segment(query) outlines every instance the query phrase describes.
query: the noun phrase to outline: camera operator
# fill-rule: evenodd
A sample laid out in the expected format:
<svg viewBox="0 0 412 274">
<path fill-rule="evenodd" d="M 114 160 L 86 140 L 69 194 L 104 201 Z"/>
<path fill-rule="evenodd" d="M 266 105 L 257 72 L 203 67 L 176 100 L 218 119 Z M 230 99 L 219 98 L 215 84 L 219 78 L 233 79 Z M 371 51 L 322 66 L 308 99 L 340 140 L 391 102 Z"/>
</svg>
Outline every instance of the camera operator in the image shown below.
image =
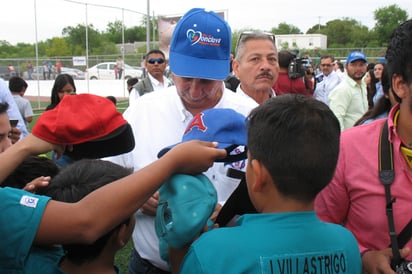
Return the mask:
<svg viewBox="0 0 412 274">
<path fill-rule="evenodd" d="M 296 93 L 305 95 L 311 97 L 313 90 L 313 70 L 312 66 L 308 67 L 307 65 L 300 62 L 296 62 L 296 55 L 286 50 L 283 50 L 278 53 L 279 71 L 279 76 L 273 87 L 277 95 L 280 95 L 290 93 Z M 289 70 L 292 60 L 298 66 L 294 67 L 298 70 L 297 74 L 290 75 Z"/>
</svg>

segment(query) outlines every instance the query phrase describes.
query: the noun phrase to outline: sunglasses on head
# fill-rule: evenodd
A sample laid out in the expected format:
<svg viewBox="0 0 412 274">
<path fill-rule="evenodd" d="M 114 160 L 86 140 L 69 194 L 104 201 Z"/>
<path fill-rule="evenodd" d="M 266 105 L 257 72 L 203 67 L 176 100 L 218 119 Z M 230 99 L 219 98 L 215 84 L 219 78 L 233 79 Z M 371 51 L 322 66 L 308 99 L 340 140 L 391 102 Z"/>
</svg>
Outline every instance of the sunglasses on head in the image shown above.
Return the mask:
<svg viewBox="0 0 412 274">
<path fill-rule="evenodd" d="M 161 58 L 156 58 L 158 59 L 154 58 L 151 58 L 147 61 L 149 62 L 147 63 L 154 64 L 157 62 L 159 64 L 161 64 L 165 62 L 165 60 Z"/>
<path fill-rule="evenodd" d="M 256 39 L 267 38 L 271 40 L 276 47 L 276 39 L 274 34 L 269 32 L 251 31 L 243 31 L 239 36 L 235 49 L 235 53 L 237 53 L 240 44 L 246 43 L 244 42 L 250 39 Z"/>
</svg>

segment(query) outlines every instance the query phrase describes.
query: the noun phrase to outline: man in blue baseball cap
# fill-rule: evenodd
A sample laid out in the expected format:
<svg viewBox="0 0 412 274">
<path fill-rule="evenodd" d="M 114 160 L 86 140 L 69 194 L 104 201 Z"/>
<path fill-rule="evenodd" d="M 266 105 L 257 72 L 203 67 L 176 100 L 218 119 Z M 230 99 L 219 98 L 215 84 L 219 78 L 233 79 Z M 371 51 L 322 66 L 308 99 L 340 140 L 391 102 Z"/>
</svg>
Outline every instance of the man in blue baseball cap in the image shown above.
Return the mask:
<svg viewBox="0 0 412 274">
<path fill-rule="evenodd" d="M 362 80 L 367 70 L 367 59 L 363 52 L 358 51 L 354 51 L 348 54 L 346 62 L 346 69 L 347 75 L 342 82 L 331 91 L 329 95 L 329 106 L 338 119 L 342 130 L 353 127 L 355 122 L 368 110 L 367 94 L 366 83 Z"/>
<path fill-rule="evenodd" d="M 224 81 L 229 74 L 231 42 L 231 30 L 227 22 L 216 13 L 199 8 L 194 8 L 185 13 L 176 26 L 171 39 L 169 61 L 174 86 L 169 87 L 161 92 L 155 91 L 138 98 L 124 113 L 124 117 L 132 127 L 135 139 L 135 149 L 129 153 L 108 159 L 121 165 L 130 167 L 137 171 L 156 160 L 158 152 L 164 148 L 182 141 L 182 137 L 190 121 L 198 114 L 208 109 L 215 108 L 223 108 L 232 109 L 245 116 L 258 105 L 255 101 L 237 95 L 230 90 L 225 88 Z M 170 269 L 166 261 L 160 258 L 159 243 L 154 224 L 159 195 L 157 192 L 144 204 L 136 214 L 136 224 L 133 234 L 134 248 L 131 255 L 129 267 L 129 273 L 169 273 Z M 246 166 L 246 159 L 229 163 L 218 162 L 205 173 L 216 189 L 219 205 L 223 204 L 227 198 L 239 183 L 240 179 L 230 177 L 226 175 L 229 169 L 244 170 Z M 230 120 L 227 115 L 222 114 L 219 118 L 224 121 Z"/>
</svg>

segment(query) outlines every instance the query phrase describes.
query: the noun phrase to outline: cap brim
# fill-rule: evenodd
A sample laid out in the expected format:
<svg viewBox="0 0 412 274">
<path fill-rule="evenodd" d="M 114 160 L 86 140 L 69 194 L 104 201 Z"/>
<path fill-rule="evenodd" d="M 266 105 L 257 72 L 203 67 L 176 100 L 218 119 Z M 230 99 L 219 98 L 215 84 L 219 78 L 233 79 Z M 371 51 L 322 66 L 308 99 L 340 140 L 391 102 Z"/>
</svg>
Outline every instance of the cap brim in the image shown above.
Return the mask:
<svg viewBox="0 0 412 274">
<path fill-rule="evenodd" d="M 170 60 L 169 62 L 171 70 L 174 74 L 180 77 L 196 78 L 214 80 L 222 80 L 226 79 L 229 74 L 230 68 L 230 61 L 226 59 L 222 60 L 216 60 L 204 59 L 181 54 L 174 52 L 170 52 Z"/>
<path fill-rule="evenodd" d="M 135 142 L 132 130 L 130 125 L 126 123 L 110 133 L 98 139 L 86 142 L 79 144 L 73 145 L 73 151 L 68 151 L 64 153 L 75 160 L 77 160 L 86 158 L 90 159 L 94 159 L 118 155 L 129 152 L 135 147 Z"/>
</svg>

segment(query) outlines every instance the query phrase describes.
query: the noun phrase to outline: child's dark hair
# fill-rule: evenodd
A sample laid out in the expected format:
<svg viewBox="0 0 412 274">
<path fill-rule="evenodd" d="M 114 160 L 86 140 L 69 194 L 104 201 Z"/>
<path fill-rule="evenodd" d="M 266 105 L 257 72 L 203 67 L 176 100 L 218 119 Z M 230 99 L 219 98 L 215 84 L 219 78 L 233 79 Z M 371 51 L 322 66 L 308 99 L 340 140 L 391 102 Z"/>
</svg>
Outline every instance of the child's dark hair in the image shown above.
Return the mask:
<svg viewBox="0 0 412 274">
<path fill-rule="evenodd" d="M 46 195 L 50 196 L 55 200 L 67 202 L 77 202 L 93 191 L 105 185 L 129 175 L 132 173 L 131 169 L 125 168 L 114 163 L 107 161 L 92 159 L 83 159 L 71 164 L 63 169 L 51 182 L 47 189 Z M 107 233 L 92 244 L 88 245 L 82 244 L 69 244 L 63 245 L 66 258 L 72 262 L 79 265 L 92 260 L 99 256 L 106 244 L 112 233 L 115 229 Z M 120 224 L 129 224 L 130 218 Z M 105 216 L 96 216 L 97 219 Z"/>
</svg>

